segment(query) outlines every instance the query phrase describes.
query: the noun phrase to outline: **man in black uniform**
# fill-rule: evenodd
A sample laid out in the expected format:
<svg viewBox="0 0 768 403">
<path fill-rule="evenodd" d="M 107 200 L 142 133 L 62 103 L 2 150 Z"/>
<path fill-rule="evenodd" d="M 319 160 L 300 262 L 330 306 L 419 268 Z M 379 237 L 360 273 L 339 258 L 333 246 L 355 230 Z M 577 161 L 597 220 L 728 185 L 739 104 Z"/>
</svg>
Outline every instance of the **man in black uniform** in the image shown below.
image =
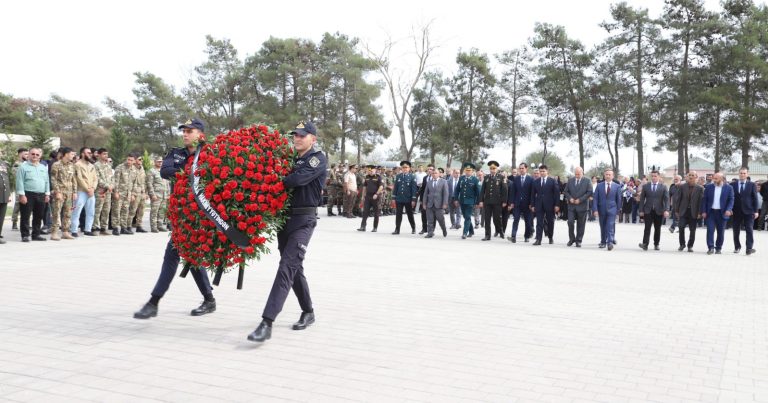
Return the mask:
<svg viewBox="0 0 768 403">
<path fill-rule="evenodd" d="M 282 309 L 290 289 L 292 288 L 299 302 L 302 312 L 298 322 L 292 325 L 293 330 L 301 330 L 315 322 L 312 303 L 307 282 L 303 272 L 303 262 L 310 239 L 317 222 L 316 211 L 322 200 L 322 191 L 326 175 L 327 158 L 321 150 L 313 148 L 316 142 L 316 127 L 310 122 L 301 122 L 291 133 L 294 137 L 294 149 L 298 153 L 292 172 L 282 180 L 285 187 L 293 190 L 291 205 L 288 218 L 283 227 L 277 234 L 279 251 L 281 256 L 277 273 L 262 316 L 263 320 L 253 332 L 248 335 L 248 341 L 263 342 L 271 337 L 272 324 Z"/>
<path fill-rule="evenodd" d="M 504 237 L 502 228 L 501 217 L 501 212 L 502 208 L 506 208 L 507 194 L 508 196 L 507 180 L 504 176 L 498 173 L 498 162 L 489 160 L 488 165 L 490 169 L 490 173 L 486 175 L 483 181 L 481 190 L 479 206 L 483 210 L 485 226 L 485 238 L 481 239 L 488 242 L 491 238 L 491 216 L 492 218 L 495 231 L 494 236 Z"/>
<path fill-rule="evenodd" d="M 384 183 L 382 177 L 377 173 L 374 165 L 367 165 L 366 167 L 368 171 L 364 179 L 363 192 L 363 201 L 364 207 L 363 207 L 361 227 L 357 230 L 362 232 L 366 231 L 366 224 L 370 209 L 373 209 L 374 219 L 372 232 L 377 232 L 377 228 L 380 214 L 380 200 L 384 187 Z"/>
<path fill-rule="evenodd" d="M 197 119 L 191 119 L 179 127 L 183 134 L 184 148 L 174 148 L 164 158 L 160 171 L 161 177 L 171 181 L 171 190 L 175 181 L 175 175 L 178 171 L 183 170 L 189 157 L 194 154 L 199 143 L 204 135 L 204 123 Z M 151 298 L 140 310 L 134 313 L 134 319 L 146 319 L 157 316 L 159 300 L 163 297 L 174 277 L 180 261 L 180 257 L 171 240 L 169 240 L 165 252 L 161 272 L 154 288 L 151 293 Z M 191 311 L 191 316 L 199 316 L 216 311 L 216 302 L 213 296 L 211 287 L 207 273 L 204 268 L 194 268 L 190 271 L 200 292 L 204 298 L 202 304 L 197 308 Z"/>
</svg>

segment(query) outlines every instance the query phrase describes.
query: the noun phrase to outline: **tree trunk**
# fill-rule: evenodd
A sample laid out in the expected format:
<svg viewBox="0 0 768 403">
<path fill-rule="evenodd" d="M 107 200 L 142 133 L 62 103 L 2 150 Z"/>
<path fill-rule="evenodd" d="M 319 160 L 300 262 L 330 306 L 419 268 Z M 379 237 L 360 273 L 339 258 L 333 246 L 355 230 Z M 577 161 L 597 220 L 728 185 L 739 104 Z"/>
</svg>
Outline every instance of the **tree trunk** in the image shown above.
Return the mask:
<svg viewBox="0 0 768 403">
<path fill-rule="evenodd" d="M 641 176 L 645 173 L 644 161 L 643 138 L 643 99 L 642 76 L 642 38 L 641 27 L 638 26 L 637 45 L 637 54 L 635 70 L 635 76 L 637 89 L 636 90 L 637 95 L 636 102 L 636 123 L 635 121 L 636 131 L 635 138 L 638 162 L 638 170 L 637 175 Z"/>
<path fill-rule="evenodd" d="M 604 124 L 604 134 L 606 141 L 607 147 L 611 161 L 611 165 L 614 170 L 616 170 L 616 165 L 610 137 L 609 132 L 609 123 L 607 119 L 606 120 Z"/>
<path fill-rule="evenodd" d="M 751 69 L 747 67 L 746 72 L 744 100 L 744 109 L 742 118 L 741 145 L 741 167 L 748 167 L 749 163 L 749 157 L 751 133 L 752 129 L 750 126 L 751 116 Z"/>
<path fill-rule="evenodd" d="M 720 171 L 720 163 L 721 157 L 720 152 L 720 144 L 721 140 L 720 129 L 720 124 L 721 108 L 718 106 L 716 109 L 715 121 L 714 140 L 715 149 L 714 156 L 714 169 L 715 173 Z"/>
</svg>

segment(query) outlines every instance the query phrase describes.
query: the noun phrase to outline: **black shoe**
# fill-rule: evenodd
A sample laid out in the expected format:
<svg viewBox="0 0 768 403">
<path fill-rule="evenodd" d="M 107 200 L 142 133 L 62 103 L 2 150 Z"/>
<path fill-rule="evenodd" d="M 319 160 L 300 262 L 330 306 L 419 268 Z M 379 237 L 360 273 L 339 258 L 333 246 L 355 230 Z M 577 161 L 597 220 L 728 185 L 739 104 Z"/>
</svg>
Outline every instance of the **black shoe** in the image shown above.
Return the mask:
<svg viewBox="0 0 768 403">
<path fill-rule="evenodd" d="M 715 251 L 715 254 L 722 254 L 722 251 L 718 249 L 718 250 Z"/>
<path fill-rule="evenodd" d="M 481 240 L 484 241 L 489 241 L 491 240 L 490 236 L 486 236 Z"/>
<path fill-rule="evenodd" d="M 132 229 L 129 228 L 125 230 L 127 235 L 134 235 L 134 231 L 133 233 Z"/>
<path fill-rule="evenodd" d="M 124 228 L 120 230 L 119 233 L 120 234 L 124 235 L 128 235 L 128 230 Z"/>
<path fill-rule="evenodd" d="M 712 255 L 714 253 L 714 249 L 707 249 L 709 250 L 705 253 L 708 255 Z"/>
<path fill-rule="evenodd" d="M 72 237 L 76 238 L 79 237 L 79 233 L 77 232 L 73 232 L 71 233 Z"/>
<path fill-rule="evenodd" d="M 158 228 L 158 231 L 161 232 L 166 232 L 169 230 L 165 230 L 167 229 L 160 227 L 162 228 Z"/>
<path fill-rule="evenodd" d="M 673 233 L 675 232 L 675 228 L 674 227 L 670 227 L 669 230 L 672 234 Z"/>
<path fill-rule="evenodd" d="M 446 237 L 447 237 L 447 230 L 443 230 L 443 236 Z"/>
<path fill-rule="evenodd" d="M 115 236 L 119 236 L 121 233 L 121 231 L 115 228 L 112 231 L 112 235 Z"/>
<path fill-rule="evenodd" d="M 659 245 L 654 245 L 654 250 L 659 251 L 660 249 Z"/>
<path fill-rule="evenodd" d="M 12 230 L 17 231 L 19 230 L 18 224 L 15 221 L 12 225 Z"/>
<path fill-rule="evenodd" d="M 377 232 L 377 228 L 374 227 L 371 232 Z"/>
<path fill-rule="evenodd" d="M 687 249 L 689 253 L 695 252 L 694 251 L 692 247 L 688 247 Z"/>
<path fill-rule="evenodd" d="M 467 238 L 466 234 L 462 234 L 461 240 L 462 239 L 466 239 Z"/>
<path fill-rule="evenodd" d="M 146 233 L 148 232 L 141 227 L 137 227 L 135 231 L 137 233 Z"/>
<path fill-rule="evenodd" d="M 423 238 L 433 238 L 434 236 L 434 234 L 428 234 Z"/>
<path fill-rule="evenodd" d="M 44 229 L 41 229 L 40 233 L 44 235 L 46 235 L 50 234 L 50 231 L 48 229 L 42 228 Z"/>
<path fill-rule="evenodd" d="M 315 322 L 315 317 L 313 312 L 302 312 L 301 316 L 297 322 L 293 324 L 292 329 L 295 330 L 302 330 L 306 328 Z"/>
<path fill-rule="evenodd" d="M 541 241 L 539 240 L 537 240 L 531 245 L 535 246 L 539 246 L 541 245 Z"/>
<path fill-rule="evenodd" d="M 31 240 L 34 241 L 47 241 L 47 239 L 43 237 L 39 236 L 32 236 Z"/>
<path fill-rule="evenodd" d="M 567 242 L 567 246 L 569 247 L 573 245 L 576 242 L 572 240 L 571 240 Z"/>
<path fill-rule="evenodd" d="M 515 243 L 516 243 L 516 237 L 510 237 L 510 242 Z"/>
<path fill-rule="evenodd" d="M 608 243 L 607 248 L 608 252 L 609 251 L 613 250 L 614 246 L 612 243 Z"/>
<path fill-rule="evenodd" d="M 97 235 L 92 232 L 92 231 L 89 231 L 82 233 L 86 236 L 95 236 Z"/>
<path fill-rule="evenodd" d="M 399 235 L 400 231 L 399 233 L 399 230 L 395 230 L 397 231 L 392 232 L 392 235 Z"/>
<path fill-rule="evenodd" d="M 575 245 L 577 248 L 581 248 L 581 242 L 576 242 Z"/>
<path fill-rule="evenodd" d="M 525 237 L 527 238 L 524 238 L 524 242 L 528 243 L 530 238 L 529 237 Z"/>
<path fill-rule="evenodd" d="M 255 342 L 263 342 L 271 338 L 271 327 L 263 320 L 258 326 L 252 333 L 248 335 L 247 340 Z"/>
<path fill-rule="evenodd" d="M 419 232 L 419 235 L 422 235 L 426 233 L 428 231 L 423 230 Z"/>
<path fill-rule="evenodd" d="M 22 242 L 28 242 L 30 241 L 29 237 L 22 237 Z"/>
<path fill-rule="evenodd" d="M 604 243 L 600 243 L 599 246 L 599 248 L 606 248 L 606 244 Z"/>
<path fill-rule="evenodd" d="M 363 227 L 359 228 L 358 227 L 357 231 L 365 232 L 367 230 Z"/>
<path fill-rule="evenodd" d="M 553 238 L 550 237 L 549 240 L 549 244 L 553 244 Z"/>
<path fill-rule="evenodd" d="M 416 234 L 416 232 L 414 228 L 412 231 L 412 234 Z"/>
<path fill-rule="evenodd" d="M 732 253 L 738 254 L 740 252 L 741 248 L 735 248 L 734 252 Z"/>
<path fill-rule="evenodd" d="M 331 216 L 336 216 L 336 214 L 333 214 L 335 213 L 329 211 L 327 215 L 330 217 Z"/>
<path fill-rule="evenodd" d="M 148 302 L 138 311 L 134 313 L 133 317 L 137 319 L 148 319 L 152 317 L 157 317 L 158 309 L 157 305 L 152 304 Z"/>
<path fill-rule="evenodd" d="M 683 251 L 685 249 L 685 245 L 681 245 L 680 247 L 679 245 L 678 251 Z"/>
<path fill-rule="evenodd" d="M 191 316 L 201 316 L 206 314 L 215 312 L 216 308 L 216 303 L 215 298 L 211 300 L 204 300 L 199 307 L 194 309 L 190 312 Z"/>
<path fill-rule="evenodd" d="M 649 250 L 648 249 L 648 245 L 646 244 L 641 243 L 640 242 L 639 247 L 645 251 Z"/>
<path fill-rule="evenodd" d="M 746 255 L 750 255 L 756 252 L 756 250 L 754 249 L 747 249 L 746 251 Z"/>
</svg>

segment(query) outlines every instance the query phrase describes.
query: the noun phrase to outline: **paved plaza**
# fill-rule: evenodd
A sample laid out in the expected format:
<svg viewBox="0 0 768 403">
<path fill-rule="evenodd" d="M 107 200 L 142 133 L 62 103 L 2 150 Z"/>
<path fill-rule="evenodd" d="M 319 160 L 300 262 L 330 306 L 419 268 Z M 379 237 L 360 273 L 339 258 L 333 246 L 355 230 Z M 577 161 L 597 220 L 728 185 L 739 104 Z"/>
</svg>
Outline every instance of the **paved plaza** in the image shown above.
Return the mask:
<svg viewBox="0 0 768 403">
<path fill-rule="evenodd" d="M 243 290 L 235 290 L 236 272 L 227 273 L 216 291 L 218 312 L 197 318 L 188 314 L 202 300 L 190 276 L 176 279 L 160 305 L 159 316 L 143 322 L 131 316 L 146 301 L 158 274 L 168 234 L 143 234 L 24 244 L 6 221 L 6 245 L 0 246 L 0 401 L 194 402 L 199 401 L 468 401 L 737 402 L 768 401 L 768 234 L 756 232 L 755 256 L 735 255 L 728 231 L 723 255 L 706 256 L 705 231 L 699 230 L 695 253 L 677 252 L 677 236 L 663 227 L 662 250 L 642 252 L 637 246 L 642 236 L 642 226 L 617 224 L 618 247 L 612 252 L 597 248 L 599 227 L 589 222 L 583 249 L 567 248 L 566 222 L 556 222 L 555 244 L 532 247 L 530 243 L 480 242 L 481 235 L 462 241 L 458 230 L 449 230 L 448 238 L 423 239 L 409 232 L 393 237 L 394 217 L 383 217 L 378 233 L 358 233 L 359 220 L 325 216 L 323 211 L 304 263 L 318 321 L 304 332 L 289 329 L 301 312 L 292 294 L 274 325 L 272 339 L 261 345 L 245 340 L 258 323 L 278 262 L 277 252 L 249 265 Z"/>
</svg>

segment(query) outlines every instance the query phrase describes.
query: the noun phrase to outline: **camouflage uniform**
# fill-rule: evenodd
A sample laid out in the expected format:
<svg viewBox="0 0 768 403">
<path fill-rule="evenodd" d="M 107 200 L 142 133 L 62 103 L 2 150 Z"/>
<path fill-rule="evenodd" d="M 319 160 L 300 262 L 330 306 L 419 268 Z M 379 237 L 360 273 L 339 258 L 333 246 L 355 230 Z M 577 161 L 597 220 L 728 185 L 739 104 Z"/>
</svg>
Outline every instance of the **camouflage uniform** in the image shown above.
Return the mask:
<svg viewBox="0 0 768 403">
<path fill-rule="evenodd" d="M 18 195 L 16 195 L 14 189 L 15 200 L 13 209 L 12 214 L 12 229 L 17 230 L 18 228 L 18 224 L 20 212 L 20 207 L 21 205 L 18 200 Z M 15 174 L 18 168 L 21 164 L 21 161 L 17 161 L 13 164 L 11 173 L 12 175 L 10 179 L 12 186 L 12 188 L 15 187 Z"/>
<path fill-rule="evenodd" d="M 74 164 L 71 162 L 66 163 L 60 162 L 55 162 L 51 168 L 51 190 L 54 195 L 52 199 L 52 215 L 53 221 L 51 235 L 52 240 L 61 240 L 59 230 L 63 228 L 64 232 L 63 238 L 72 239 L 68 232 L 69 230 L 72 212 L 73 194 L 77 192 L 77 187 Z M 61 195 L 61 199 L 59 201 L 59 195 Z"/>
<path fill-rule="evenodd" d="M 357 184 L 358 192 L 353 208 L 353 214 L 358 216 L 362 216 L 362 211 L 361 204 L 364 193 L 362 190 L 364 184 L 365 178 L 365 174 L 360 169 L 356 175 Z"/>
<path fill-rule="evenodd" d="M 340 216 L 342 213 L 341 209 L 343 204 L 343 186 L 342 181 L 343 181 L 341 173 L 337 169 L 333 168 L 329 171 L 327 182 L 328 199 L 327 206 L 328 216 L 333 215 L 333 206 L 336 205 Z"/>
<path fill-rule="evenodd" d="M 152 168 L 147 176 L 146 185 L 146 189 L 151 201 L 150 208 L 150 227 L 152 232 L 163 231 L 165 212 L 167 208 L 167 202 L 170 191 L 168 181 L 162 178 L 160 174 L 160 170 L 156 168 Z M 156 198 L 155 201 L 151 199 Z"/>
<path fill-rule="evenodd" d="M 130 204 L 130 200 L 133 189 L 134 176 L 132 168 L 123 163 L 118 166 L 115 170 L 113 178 L 114 182 L 111 218 L 114 230 L 124 229 L 129 229 L 128 222 L 128 216 Z M 113 198 L 118 195 L 118 199 Z"/>
<path fill-rule="evenodd" d="M 109 227 L 109 215 L 112 203 L 112 191 L 110 190 L 114 185 L 112 168 L 110 164 L 99 161 L 94 164 L 97 172 L 98 182 L 96 196 L 94 219 L 94 228 L 99 228 L 103 234 Z"/>
<path fill-rule="evenodd" d="M 136 228 L 141 228 L 144 215 L 145 200 L 146 192 L 146 173 L 142 165 L 138 163 L 138 167 L 133 168 L 134 181 L 133 190 L 134 188 L 135 199 L 130 202 L 130 211 L 128 217 L 128 227 L 131 228 L 135 217 Z"/>
</svg>

